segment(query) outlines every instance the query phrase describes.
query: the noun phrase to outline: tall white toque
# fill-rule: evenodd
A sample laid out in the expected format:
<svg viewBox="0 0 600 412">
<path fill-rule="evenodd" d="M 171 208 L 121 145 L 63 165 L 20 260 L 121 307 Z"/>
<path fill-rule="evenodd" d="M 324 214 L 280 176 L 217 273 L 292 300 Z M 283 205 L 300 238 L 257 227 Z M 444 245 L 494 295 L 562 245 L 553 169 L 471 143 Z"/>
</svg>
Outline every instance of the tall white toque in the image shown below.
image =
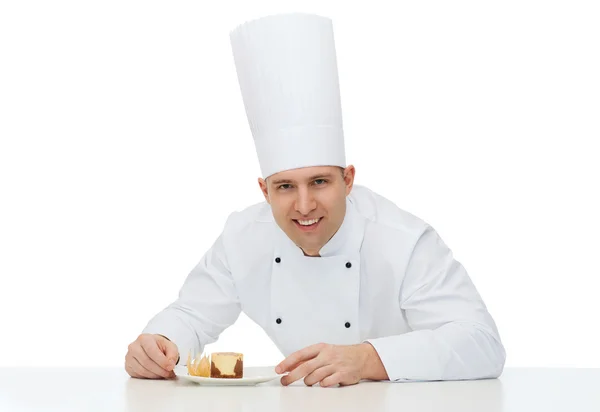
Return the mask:
<svg viewBox="0 0 600 412">
<path fill-rule="evenodd" d="M 332 20 L 315 14 L 293 13 L 268 16 L 243 23 L 230 33 L 233 55 L 242 96 L 250 128 L 253 136 L 263 179 L 282 171 L 313 166 L 335 166 L 346 167 L 340 91 Z"/>
</svg>

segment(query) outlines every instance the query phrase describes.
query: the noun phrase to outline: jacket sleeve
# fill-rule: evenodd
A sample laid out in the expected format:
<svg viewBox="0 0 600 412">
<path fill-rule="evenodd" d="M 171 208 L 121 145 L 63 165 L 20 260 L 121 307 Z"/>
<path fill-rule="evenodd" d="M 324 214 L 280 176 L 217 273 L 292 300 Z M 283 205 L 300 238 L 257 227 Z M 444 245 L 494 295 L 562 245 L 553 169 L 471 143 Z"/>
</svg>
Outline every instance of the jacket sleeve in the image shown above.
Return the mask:
<svg viewBox="0 0 600 412">
<path fill-rule="evenodd" d="M 501 374 L 504 367 L 506 354 L 494 321 L 463 266 L 453 258 L 452 253 L 432 228 L 428 226 L 418 238 L 410 258 L 401 287 L 399 299 L 400 306 L 412 330 L 405 334 L 367 340 L 376 350 L 391 381 L 412 381 L 453 380 L 495 378 Z"/>
<path fill-rule="evenodd" d="M 191 348 L 200 354 L 206 345 L 214 342 L 219 338 L 220 333 L 236 321 L 241 311 L 239 300 L 234 282 L 229 269 L 223 243 L 223 233 L 215 242 L 189 274 L 180 290 L 178 299 L 152 318 L 141 333 L 161 334 L 177 345 L 180 357 L 178 364 L 184 365 L 187 361 L 188 352 Z"/>
</svg>

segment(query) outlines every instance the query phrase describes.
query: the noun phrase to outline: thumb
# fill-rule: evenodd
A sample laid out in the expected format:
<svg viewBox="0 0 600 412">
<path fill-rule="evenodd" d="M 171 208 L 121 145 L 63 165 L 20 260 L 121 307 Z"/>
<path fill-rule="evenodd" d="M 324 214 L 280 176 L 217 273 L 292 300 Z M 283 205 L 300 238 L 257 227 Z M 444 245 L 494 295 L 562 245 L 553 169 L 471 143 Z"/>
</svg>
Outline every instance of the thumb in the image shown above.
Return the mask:
<svg viewBox="0 0 600 412">
<path fill-rule="evenodd" d="M 178 348 L 173 342 L 161 335 L 158 340 L 158 345 L 161 350 L 165 355 L 168 361 L 171 361 L 173 366 L 175 365 L 179 358 Z"/>
</svg>

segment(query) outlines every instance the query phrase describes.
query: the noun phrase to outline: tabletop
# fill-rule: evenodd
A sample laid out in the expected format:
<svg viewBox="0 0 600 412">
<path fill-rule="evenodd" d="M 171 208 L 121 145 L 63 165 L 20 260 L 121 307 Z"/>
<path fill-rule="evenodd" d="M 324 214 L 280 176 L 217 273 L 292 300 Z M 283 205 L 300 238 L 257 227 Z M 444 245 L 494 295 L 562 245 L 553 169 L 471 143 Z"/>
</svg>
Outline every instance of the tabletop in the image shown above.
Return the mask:
<svg viewBox="0 0 600 412">
<path fill-rule="evenodd" d="M 202 386 L 178 378 L 171 380 L 147 380 L 130 378 L 122 368 L 0 368 L 0 411 L 22 412 L 27 411 L 145 411 L 220 411 L 224 412 L 243 411 L 308 411 L 312 412 L 337 410 L 350 411 L 448 411 L 484 411 L 488 412 L 541 410 L 546 411 L 600 411 L 600 369 L 506 368 L 500 378 L 484 380 L 435 382 L 378 382 L 364 381 L 354 386 L 326 388 L 305 386 L 302 381 L 285 387 L 277 380 L 250 387 L 212 387 Z"/>
</svg>

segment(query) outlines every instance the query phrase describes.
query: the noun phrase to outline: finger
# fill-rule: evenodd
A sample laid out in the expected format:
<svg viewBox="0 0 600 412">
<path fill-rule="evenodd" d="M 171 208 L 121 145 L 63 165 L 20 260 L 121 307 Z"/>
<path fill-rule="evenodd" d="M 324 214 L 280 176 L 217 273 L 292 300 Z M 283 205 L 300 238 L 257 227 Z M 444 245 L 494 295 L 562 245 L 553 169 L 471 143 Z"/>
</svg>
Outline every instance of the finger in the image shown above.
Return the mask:
<svg viewBox="0 0 600 412">
<path fill-rule="evenodd" d="M 154 373 L 145 368 L 135 357 L 131 356 L 128 361 L 126 368 L 132 377 L 139 378 L 154 379 L 158 379 L 162 377 Z"/>
<path fill-rule="evenodd" d="M 325 365 L 324 360 L 318 357 L 316 357 L 302 364 L 295 369 L 294 369 L 287 375 L 283 377 L 281 381 L 282 385 L 286 386 L 305 377 L 313 372 L 317 369 Z"/>
<path fill-rule="evenodd" d="M 337 371 L 333 365 L 325 365 L 315 370 L 304 378 L 304 382 L 307 386 L 311 386 L 322 381 L 326 378 L 335 373 Z"/>
<path fill-rule="evenodd" d="M 149 357 L 147 353 L 144 351 L 143 347 L 138 347 L 138 349 L 133 351 L 132 355 L 144 368 L 157 375 L 166 378 L 170 376 L 171 372 L 161 367 Z"/>
<path fill-rule="evenodd" d="M 309 360 L 317 356 L 323 348 L 325 346 L 322 344 L 315 344 L 317 345 L 312 345 L 295 352 L 290 355 L 279 364 L 276 368 L 276 373 L 283 373 L 294 369 L 296 365 Z"/>
<path fill-rule="evenodd" d="M 132 377 L 137 378 L 140 376 L 133 370 L 131 363 L 131 362 L 128 357 L 125 363 L 125 368 L 126 372 Z"/>
<path fill-rule="evenodd" d="M 291 371 L 297 368 L 301 365 L 307 362 L 308 361 L 301 361 L 297 363 L 288 368 L 288 371 Z M 280 372 L 282 373 L 286 373 L 285 370 L 284 372 Z M 276 372 L 277 374 L 277 369 Z"/>
<path fill-rule="evenodd" d="M 300 364 L 309 360 L 317 356 L 321 349 L 320 344 L 316 345 L 312 345 L 295 352 L 290 355 L 279 364 L 276 368 L 277 373 L 282 373 L 290 371 L 295 368 Z"/>
<path fill-rule="evenodd" d="M 149 339 L 141 341 L 141 346 L 148 358 L 152 360 L 157 366 L 166 371 L 170 371 L 169 367 L 170 367 L 169 361 L 164 353 L 160 349 L 157 341 L 153 339 Z M 147 368 L 149 366 L 144 364 Z"/>
<path fill-rule="evenodd" d="M 342 376 L 341 372 L 336 372 L 326 377 L 326 378 L 320 381 L 319 386 L 324 387 L 331 387 L 340 384 L 341 380 L 342 380 Z"/>
</svg>

